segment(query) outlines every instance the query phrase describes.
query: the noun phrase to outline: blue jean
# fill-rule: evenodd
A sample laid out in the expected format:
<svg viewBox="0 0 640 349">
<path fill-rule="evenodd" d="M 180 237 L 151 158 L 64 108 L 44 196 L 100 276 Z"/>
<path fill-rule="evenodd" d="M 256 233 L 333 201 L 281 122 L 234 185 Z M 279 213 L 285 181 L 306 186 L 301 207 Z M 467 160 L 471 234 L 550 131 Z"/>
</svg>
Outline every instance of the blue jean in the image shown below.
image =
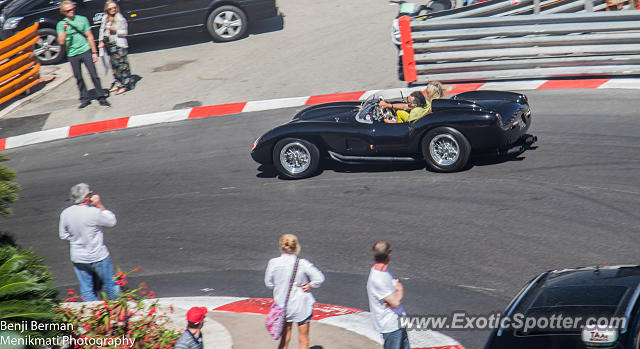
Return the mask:
<svg viewBox="0 0 640 349">
<path fill-rule="evenodd" d="M 83 298 L 84 301 L 95 301 L 97 298 L 94 289 L 93 279 L 95 275 L 101 280 L 104 289 L 109 299 L 116 299 L 120 294 L 120 287 L 114 280 L 113 267 L 109 256 L 108 257 L 100 261 L 92 263 L 74 263 L 74 270 L 79 282 L 80 294 Z"/>
<path fill-rule="evenodd" d="M 382 333 L 384 341 L 383 349 L 410 349 L 410 346 L 406 330 L 404 327 L 389 333 Z"/>
</svg>

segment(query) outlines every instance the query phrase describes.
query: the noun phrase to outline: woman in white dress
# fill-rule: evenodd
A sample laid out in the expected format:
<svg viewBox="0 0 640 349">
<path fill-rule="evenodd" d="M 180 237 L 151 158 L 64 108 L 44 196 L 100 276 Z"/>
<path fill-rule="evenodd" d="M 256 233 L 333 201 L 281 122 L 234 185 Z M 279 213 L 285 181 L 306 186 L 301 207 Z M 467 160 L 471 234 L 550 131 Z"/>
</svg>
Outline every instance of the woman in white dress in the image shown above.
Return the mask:
<svg viewBox="0 0 640 349">
<path fill-rule="evenodd" d="M 309 349 L 309 330 L 313 307 L 315 299 L 309 290 L 319 287 L 325 280 L 323 273 L 306 259 L 300 258 L 298 267 L 287 305 L 286 314 L 286 324 L 283 329 L 279 349 L 287 349 L 291 336 L 292 326 L 295 321 L 298 325 L 299 349 Z M 278 306 L 283 307 L 285 302 L 294 266 L 300 252 L 300 245 L 296 236 L 292 234 L 284 234 L 279 241 L 281 256 L 270 260 L 267 266 L 265 274 L 265 284 L 268 288 L 273 289 L 273 295 L 274 301 Z"/>
</svg>

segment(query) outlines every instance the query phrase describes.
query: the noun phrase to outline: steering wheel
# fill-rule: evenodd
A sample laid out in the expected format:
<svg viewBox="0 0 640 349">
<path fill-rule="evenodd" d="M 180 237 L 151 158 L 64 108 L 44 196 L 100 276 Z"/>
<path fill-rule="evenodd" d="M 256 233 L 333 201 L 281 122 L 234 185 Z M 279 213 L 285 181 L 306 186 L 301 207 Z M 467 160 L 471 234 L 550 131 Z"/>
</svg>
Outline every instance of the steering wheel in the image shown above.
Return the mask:
<svg viewBox="0 0 640 349">
<path fill-rule="evenodd" d="M 382 114 L 385 119 L 390 120 L 395 120 L 397 117 L 394 110 L 391 108 L 383 108 L 381 111 Z"/>
</svg>

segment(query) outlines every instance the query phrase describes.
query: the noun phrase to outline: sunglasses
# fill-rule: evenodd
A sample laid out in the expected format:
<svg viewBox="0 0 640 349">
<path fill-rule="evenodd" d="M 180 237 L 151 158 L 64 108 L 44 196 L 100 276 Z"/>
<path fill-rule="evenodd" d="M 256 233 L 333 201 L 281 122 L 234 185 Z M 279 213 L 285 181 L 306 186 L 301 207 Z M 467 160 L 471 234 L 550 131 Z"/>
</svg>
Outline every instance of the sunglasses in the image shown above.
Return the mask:
<svg viewBox="0 0 640 349">
<path fill-rule="evenodd" d="M 73 8 L 63 11 L 65 13 L 69 13 L 75 11 L 75 8 Z"/>
</svg>

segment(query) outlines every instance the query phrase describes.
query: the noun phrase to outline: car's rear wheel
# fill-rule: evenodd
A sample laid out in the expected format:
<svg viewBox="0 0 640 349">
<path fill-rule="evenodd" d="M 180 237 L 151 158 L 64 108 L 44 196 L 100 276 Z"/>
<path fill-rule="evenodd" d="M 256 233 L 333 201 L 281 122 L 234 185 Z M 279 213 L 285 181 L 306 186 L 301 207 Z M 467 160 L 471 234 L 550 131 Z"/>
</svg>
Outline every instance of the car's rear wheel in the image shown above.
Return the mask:
<svg viewBox="0 0 640 349">
<path fill-rule="evenodd" d="M 440 127 L 429 131 L 423 138 L 422 143 L 422 153 L 427 165 L 430 170 L 438 172 L 453 172 L 461 170 L 467 163 L 470 156 L 471 147 L 466 137 L 457 130 L 450 127 Z"/>
<path fill-rule="evenodd" d="M 275 167 L 282 176 L 293 179 L 298 179 L 307 177 L 313 174 L 318 168 L 320 159 L 318 148 L 312 143 L 302 139 L 290 138 L 286 138 L 277 142 L 273 151 L 273 162 Z"/>
<path fill-rule="evenodd" d="M 63 48 L 57 41 L 57 34 L 55 30 L 51 28 L 42 28 L 38 30 L 41 38 L 36 43 L 34 49 L 34 53 L 37 59 L 44 65 L 56 64 L 60 62 L 64 59 L 65 55 Z"/>
<path fill-rule="evenodd" d="M 207 23 L 207 29 L 215 41 L 222 42 L 232 41 L 240 38 L 244 36 L 248 27 L 248 20 L 246 15 L 242 10 L 235 6 L 230 5 L 226 5 L 217 8 L 208 16 Z"/>
</svg>

